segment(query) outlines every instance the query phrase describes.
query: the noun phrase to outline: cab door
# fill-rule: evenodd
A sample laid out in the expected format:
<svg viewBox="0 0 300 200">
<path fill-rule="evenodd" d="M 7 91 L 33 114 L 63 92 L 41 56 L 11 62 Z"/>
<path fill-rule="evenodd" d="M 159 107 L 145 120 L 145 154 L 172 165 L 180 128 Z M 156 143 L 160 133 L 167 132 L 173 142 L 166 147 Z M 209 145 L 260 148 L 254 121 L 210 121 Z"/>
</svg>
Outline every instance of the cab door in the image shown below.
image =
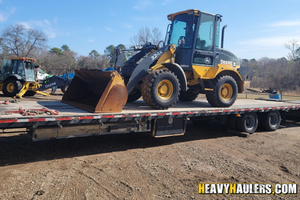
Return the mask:
<svg viewBox="0 0 300 200">
<path fill-rule="evenodd" d="M 214 15 L 206 13 L 201 13 L 199 23 L 198 30 L 196 34 L 196 38 L 194 52 L 192 62 L 193 68 L 197 70 L 197 72 L 203 75 L 207 72 L 210 67 L 216 67 L 219 61 L 219 55 L 220 51 L 218 47 L 219 47 L 219 35 L 221 16 L 219 15 Z"/>
</svg>

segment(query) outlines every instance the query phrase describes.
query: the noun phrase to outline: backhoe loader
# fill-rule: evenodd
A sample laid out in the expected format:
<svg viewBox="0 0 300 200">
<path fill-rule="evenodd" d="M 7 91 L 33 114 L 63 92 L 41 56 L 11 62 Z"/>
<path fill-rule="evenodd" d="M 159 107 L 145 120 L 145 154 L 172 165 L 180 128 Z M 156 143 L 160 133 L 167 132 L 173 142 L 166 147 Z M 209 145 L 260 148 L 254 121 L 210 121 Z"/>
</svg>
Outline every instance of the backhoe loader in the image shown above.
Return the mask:
<svg viewBox="0 0 300 200">
<path fill-rule="evenodd" d="M 23 95 L 30 96 L 34 96 L 37 92 L 44 95 L 49 96 L 49 94 L 39 91 L 38 90 L 40 86 L 35 80 L 35 71 L 34 73 L 35 68 L 34 64 L 36 61 L 35 59 L 24 57 L 11 57 L 7 58 L 2 58 L 2 64 L 0 70 L 0 89 L 4 94 L 5 96 L 22 98 Z"/>
<path fill-rule="evenodd" d="M 139 47 L 135 47 L 135 51 L 140 51 L 123 64 L 123 58 L 122 51 L 118 50 L 118 55 L 115 64 L 115 71 L 83 70 L 77 70 L 75 76 L 67 91 L 63 97 L 63 101 L 72 105 L 94 112 L 117 112 L 121 111 L 126 102 L 131 102 L 136 100 L 142 96 L 145 102 L 154 109 L 166 109 L 175 104 L 178 100 L 183 101 L 194 101 L 200 92 L 206 94 L 207 100 L 212 106 L 221 107 L 229 107 L 235 102 L 238 93 L 244 92 L 244 83 L 242 78 L 238 71 L 240 66 L 239 59 L 232 53 L 222 48 L 223 47 L 225 25 L 222 30 L 221 43 L 220 40 L 220 24 L 222 16 L 218 14 L 212 14 L 198 10 L 192 9 L 168 15 L 168 20 L 172 21 L 168 27 L 165 40 L 156 45 L 149 43 Z"/>
</svg>

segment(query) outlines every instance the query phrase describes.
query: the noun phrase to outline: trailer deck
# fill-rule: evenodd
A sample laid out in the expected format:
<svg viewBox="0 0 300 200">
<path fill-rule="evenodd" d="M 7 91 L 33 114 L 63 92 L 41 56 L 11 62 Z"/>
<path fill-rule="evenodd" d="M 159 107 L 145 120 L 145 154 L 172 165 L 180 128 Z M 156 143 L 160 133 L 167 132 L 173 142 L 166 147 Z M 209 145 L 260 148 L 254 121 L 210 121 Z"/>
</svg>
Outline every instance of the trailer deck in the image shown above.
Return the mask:
<svg viewBox="0 0 300 200">
<path fill-rule="evenodd" d="M 171 108 L 164 110 L 156 110 L 151 108 L 141 100 L 131 103 L 126 104 L 122 112 L 116 113 L 91 113 L 69 105 L 59 101 L 22 101 L 18 103 L 11 103 L 8 105 L 0 105 L 0 110 L 2 113 L 0 116 L 0 128 L 15 128 L 28 127 L 32 126 L 32 123 L 39 123 L 39 125 L 51 125 L 51 122 L 64 122 L 64 124 L 89 123 L 93 123 L 93 120 L 102 121 L 103 123 L 109 121 L 123 121 L 134 120 L 144 118 L 150 118 L 152 119 L 165 117 L 193 117 L 218 115 L 241 114 L 245 112 L 264 112 L 272 110 L 278 110 L 283 111 L 296 110 L 300 110 L 300 101 L 280 102 L 282 101 L 251 100 L 249 99 L 238 99 L 233 106 L 226 108 L 219 108 L 213 107 L 205 100 L 198 100 L 191 102 L 179 102 Z M 43 114 L 32 116 L 24 116 L 19 113 L 10 113 L 9 115 L 3 114 L 4 113 L 12 111 L 18 111 L 20 108 L 27 110 L 36 109 L 42 109 L 44 108 L 58 111 L 59 115 L 51 115 Z"/>
</svg>

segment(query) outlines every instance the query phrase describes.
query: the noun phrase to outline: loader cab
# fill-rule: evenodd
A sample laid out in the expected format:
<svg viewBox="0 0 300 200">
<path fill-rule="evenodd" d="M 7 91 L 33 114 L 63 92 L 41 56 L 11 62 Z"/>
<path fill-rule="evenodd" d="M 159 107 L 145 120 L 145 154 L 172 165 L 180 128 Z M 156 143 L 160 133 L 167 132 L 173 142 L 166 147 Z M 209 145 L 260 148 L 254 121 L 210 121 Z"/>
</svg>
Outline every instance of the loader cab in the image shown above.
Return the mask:
<svg viewBox="0 0 300 200">
<path fill-rule="evenodd" d="M 219 53 L 220 55 L 219 42 L 221 15 L 217 15 L 204 12 L 197 10 L 188 10 L 181 12 L 177 13 L 168 15 L 168 19 L 172 22 L 170 30 L 168 34 L 168 44 L 176 44 L 177 48 L 175 62 L 179 64 L 185 71 L 189 70 L 193 70 L 192 65 L 216 66 L 219 61 Z"/>
</svg>

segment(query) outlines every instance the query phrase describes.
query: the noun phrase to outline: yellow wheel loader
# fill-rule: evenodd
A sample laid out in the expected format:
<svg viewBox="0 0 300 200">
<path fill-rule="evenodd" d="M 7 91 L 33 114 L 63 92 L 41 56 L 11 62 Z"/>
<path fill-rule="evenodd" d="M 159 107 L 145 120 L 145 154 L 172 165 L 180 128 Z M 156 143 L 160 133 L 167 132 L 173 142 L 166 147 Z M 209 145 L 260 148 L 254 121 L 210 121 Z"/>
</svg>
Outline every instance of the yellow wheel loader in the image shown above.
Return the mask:
<svg viewBox="0 0 300 200">
<path fill-rule="evenodd" d="M 34 65 L 35 59 L 23 57 L 12 57 L 8 58 L 3 58 L 1 67 L 0 72 L 0 89 L 4 94 L 5 96 L 22 98 L 23 95 L 29 96 L 33 96 L 37 93 L 41 93 L 41 94 L 49 96 L 48 94 L 38 91 L 39 85 L 35 80 Z"/>
<path fill-rule="evenodd" d="M 212 106 L 221 107 L 229 107 L 235 102 L 238 92 L 242 92 L 244 88 L 243 80 L 238 71 L 240 64 L 239 59 L 232 53 L 223 49 L 224 33 L 226 26 L 222 28 L 222 36 L 220 36 L 220 24 L 222 16 L 217 14 L 212 14 L 196 10 L 187 10 L 168 15 L 168 20 L 172 21 L 168 27 L 165 41 L 160 42 L 162 47 L 149 43 L 133 49 L 139 52 L 124 63 L 122 62 L 123 58 L 122 51 L 118 50 L 118 55 L 115 64 L 115 71 L 109 72 L 104 72 L 92 70 L 77 70 L 74 78 L 68 90 L 63 97 L 63 101 L 85 109 L 87 105 L 90 112 L 116 112 L 121 110 L 127 101 L 131 102 L 136 100 L 142 96 L 145 102 L 154 109 L 167 109 L 176 103 L 178 99 L 181 101 L 194 101 L 200 92 L 206 94 L 207 100 Z M 119 90 L 113 90 L 116 86 Z M 112 95 L 114 98 L 107 98 Z M 119 80 L 114 83 L 114 79 Z M 119 93 L 111 95 L 117 91 Z"/>
</svg>

